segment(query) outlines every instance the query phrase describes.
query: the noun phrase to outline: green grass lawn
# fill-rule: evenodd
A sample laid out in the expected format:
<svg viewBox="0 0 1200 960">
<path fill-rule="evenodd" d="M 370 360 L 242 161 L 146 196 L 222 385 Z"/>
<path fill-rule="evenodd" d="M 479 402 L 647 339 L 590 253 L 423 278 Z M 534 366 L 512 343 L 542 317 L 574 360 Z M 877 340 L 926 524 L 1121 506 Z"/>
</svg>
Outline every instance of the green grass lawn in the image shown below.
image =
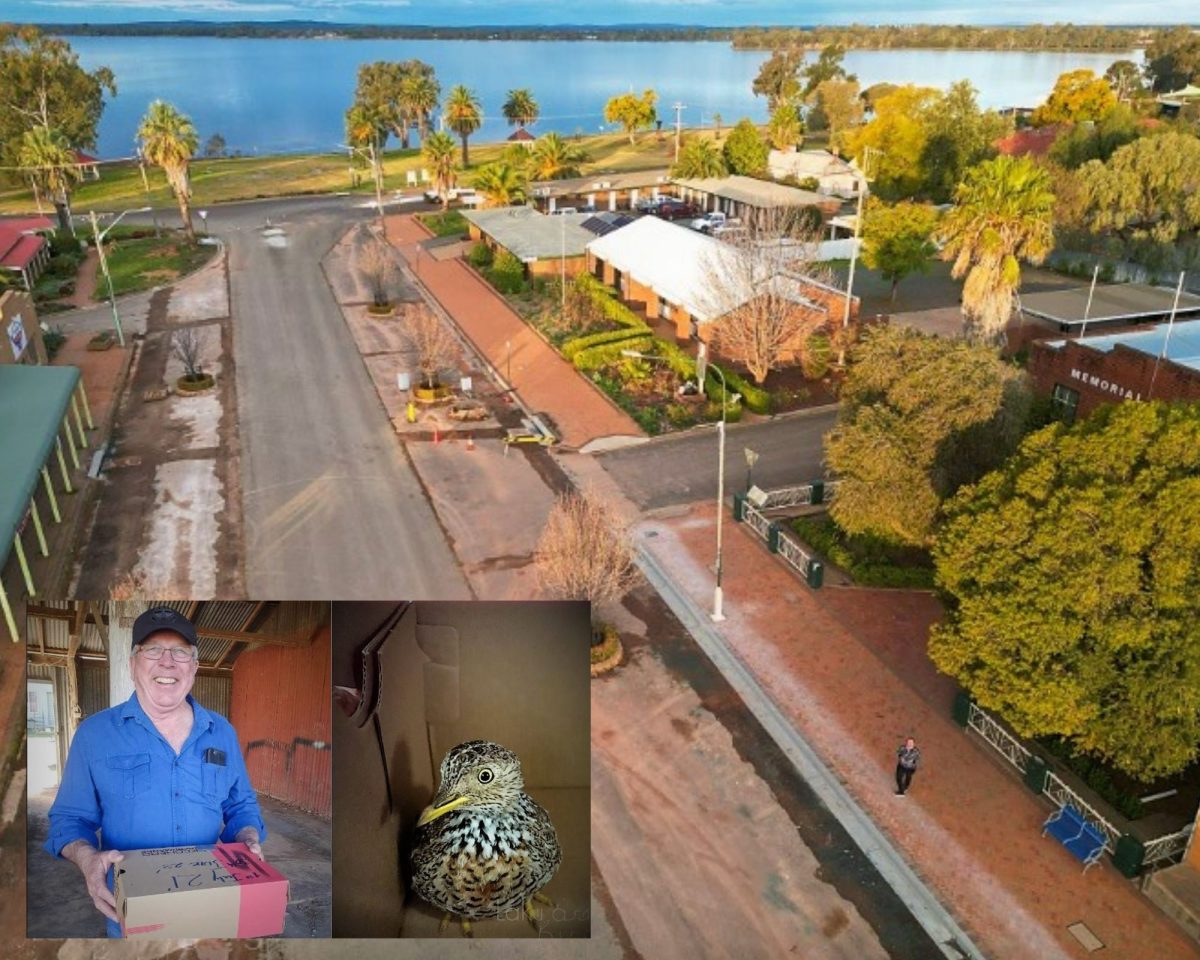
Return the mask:
<svg viewBox="0 0 1200 960">
<path fill-rule="evenodd" d="M 108 265 L 115 292 L 118 296 L 168 283 L 197 269 L 214 256 L 218 248 L 214 246 L 187 244 L 181 235 L 167 234 L 160 238 L 151 237 L 117 240 L 108 250 Z M 92 299 L 99 301 L 107 299 L 107 286 L 100 282 Z"/>
<path fill-rule="evenodd" d="M 454 236 L 467 233 L 469 224 L 460 210 L 449 210 L 444 213 L 428 214 L 421 214 L 417 216 L 424 225 L 430 229 L 438 237 Z"/>
</svg>

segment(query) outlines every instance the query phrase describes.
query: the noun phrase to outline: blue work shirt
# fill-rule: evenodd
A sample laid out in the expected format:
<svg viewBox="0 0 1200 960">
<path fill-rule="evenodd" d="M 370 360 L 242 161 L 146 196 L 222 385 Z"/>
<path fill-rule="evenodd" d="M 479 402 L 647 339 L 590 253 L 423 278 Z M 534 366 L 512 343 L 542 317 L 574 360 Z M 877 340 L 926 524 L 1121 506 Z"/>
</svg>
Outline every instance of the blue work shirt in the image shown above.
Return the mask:
<svg viewBox="0 0 1200 960">
<path fill-rule="evenodd" d="M 80 724 L 71 745 L 59 791 L 49 812 L 50 832 L 44 849 L 58 857 L 65 846 L 80 838 L 95 846 L 100 832 L 99 850 L 127 850 L 233 842 L 239 830 L 253 825 L 264 841 L 267 835 L 233 727 L 225 718 L 206 710 L 188 696 L 193 712 L 193 726 L 178 755 L 144 712 L 135 692 L 127 702 L 92 715 Z M 120 937 L 120 926 L 108 920 L 108 935 Z M 224 753 L 224 765 L 219 764 L 210 749 Z"/>
</svg>

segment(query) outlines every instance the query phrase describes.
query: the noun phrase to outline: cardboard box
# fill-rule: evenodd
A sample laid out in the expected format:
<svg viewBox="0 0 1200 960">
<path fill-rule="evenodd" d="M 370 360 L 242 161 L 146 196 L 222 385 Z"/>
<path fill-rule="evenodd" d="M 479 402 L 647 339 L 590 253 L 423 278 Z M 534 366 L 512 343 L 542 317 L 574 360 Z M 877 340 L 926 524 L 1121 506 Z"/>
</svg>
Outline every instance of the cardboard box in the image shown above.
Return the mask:
<svg viewBox="0 0 1200 960">
<path fill-rule="evenodd" d="M 116 866 L 115 896 L 125 938 L 250 938 L 282 934 L 289 882 L 278 871 L 253 855 L 243 843 L 124 851 L 124 860 Z"/>
</svg>

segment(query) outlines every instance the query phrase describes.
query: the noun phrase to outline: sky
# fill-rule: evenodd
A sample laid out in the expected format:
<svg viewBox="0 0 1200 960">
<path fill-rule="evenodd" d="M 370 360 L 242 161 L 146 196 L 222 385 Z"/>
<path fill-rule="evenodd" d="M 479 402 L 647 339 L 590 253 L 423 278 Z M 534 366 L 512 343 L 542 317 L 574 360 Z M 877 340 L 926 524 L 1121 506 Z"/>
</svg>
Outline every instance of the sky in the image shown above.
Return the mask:
<svg viewBox="0 0 1200 960">
<path fill-rule="evenodd" d="M 698 0 L 610 0 L 603 4 L 587 4 L 574 0 L 516 0 L 504 4 L 491 0 L 164 0 L 4 0 L 4 19 L 22 22 L 82 22 L 97 23 L 186 19 L 220 21 L 298 19 L 350 23 L 446 25 L 605 24 L 658 23 L 718 26 L 841 23 L 1026 23 L 1042 21 L 1084 23 L 1175 23 L 1200 21 L 1196 0 L 1159 0 L 1155 2 L 1074 0 L 1048 5 L 1045 0 L 1011 0 L 1001 3 L 972 0 L 892 0 Z"/>
</svg>

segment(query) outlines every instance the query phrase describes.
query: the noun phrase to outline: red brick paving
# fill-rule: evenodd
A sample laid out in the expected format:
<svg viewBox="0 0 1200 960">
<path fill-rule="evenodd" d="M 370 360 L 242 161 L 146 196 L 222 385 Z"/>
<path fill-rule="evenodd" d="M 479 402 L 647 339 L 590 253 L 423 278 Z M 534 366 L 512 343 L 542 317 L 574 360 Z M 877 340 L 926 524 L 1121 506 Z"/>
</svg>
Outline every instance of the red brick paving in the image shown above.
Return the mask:
<svg viewBox="0 0 1200 960">
<path fill-rule="evenodd" d="M 912 592 L 831 588 L 810 591 L 742 527 L 735 525 L 726 537 L 724 586 L 728 619 L 720 631 L 775 700 L 956 915 L 988 955 L 1000 958 L 1084 957 L 1088 954 L 1066 929 L 1080 920 L 1105 944 L 1105 955 L 1133 960 L 1171 960 L 1198 957 L 1200 948 L 1158 911 L 1106 861 L 1083 876 L 1079 863 L 1040 831 L 1050 806 L 1033 795 L 998 755 L 955 725 L 948 710 L 954 687 L 936 675 L 924 655 L 926 632 L 939 611 L 931 595 Z M 705 506 L 682 518 L 649 525 L 660 535 L 644 541 L 697 604 L 708 606 L 712 586 L 709 568 L 714 538 L 713 511 Z M 900 738 L 910 733 L 917 738 L 924 760 L 908 797 L 893 796 L 894 753 Z"/>
<path fill-rule="evenodd" d="M 511 341 L 512 384 L 530 409 L 548 414 L 565 446 L 578 448 L 597 438 L 622 435 L 643 436 L 635 422 L 579 376 L 578 372 L 533 331 L 478 275 L 459 259 L 437 260 L 427 254 L 418 256 L 417 244 L 431 235 L 409 213 L 386 218 L 387 237 L 397 247 L 422 282 L 476 347 L 502 376 L 508 377 L 509 363 L 508 345 Z"/>
</svg>

